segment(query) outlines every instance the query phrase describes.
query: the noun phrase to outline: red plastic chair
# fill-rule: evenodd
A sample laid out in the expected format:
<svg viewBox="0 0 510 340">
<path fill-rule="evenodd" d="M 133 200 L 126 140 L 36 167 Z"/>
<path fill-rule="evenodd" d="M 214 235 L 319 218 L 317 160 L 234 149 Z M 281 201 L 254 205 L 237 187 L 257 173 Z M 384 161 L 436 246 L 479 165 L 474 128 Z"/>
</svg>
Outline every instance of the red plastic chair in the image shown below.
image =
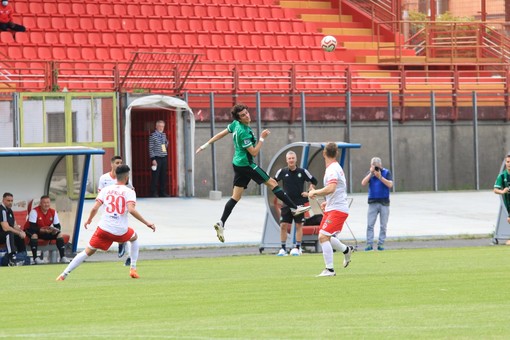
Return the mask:
<svg viewBox="0 0 510 340">
<path fill-rule="evenodd" d="M 6 44 L 10 44 L 15 43 L 14 37 L 12 33 L 11 32 L 7 32 L 4 31 L 0 32 L 0 39 L 1 43 L 5 45 Z"/>
<path fill-rule="evenodd" d="M 157 39 L 154 33 L 146 33 L 143 38 L 144 40 L 144 45 L 149 46 L 153 46 L 157 45 Z"/>
<path fill-rule="evenodd" d="M 301 36 L 299 35 L 294 34 L 290 34 L 289 36 L 290 46 L 303 46 L 303 40 Z"/>
<path fill-rule="evenodd" d="M 53 57 L 52 51 L 52 47 L 46 46 L 39 46 L 37 50 L 38 58 L 38 59 L 47 60 L 51 60 Z"/>
<path fill-rule="evenodd" d="M 121 29 L 127 31 L 137 31 L 136 28 L 135 20 L 131 18 L 126 18 L 128 17 L 119 20 L 121 20 Z"/>
<path fill-rule="evenodd" d="M 272 9 L 269 7 L 260 6 L 259 8 L 258 6 L 258 13 L 261 18 L 272 18 Z M 279 17 L 277 18 L 281 18 L 283 17 Z"/>
<path fill-rule="evenodd" d="M 234 17 L 234 13 L 233 8 L 232 6 L 219 6 L 220 14 L 218 15 L 224 18 L 232 18 Z"/>
<path fill-rule="evenodd" d="M 152 4 L 140 4 L 140 7 L 141 15 L 146 17 L 153 16 L 155 15 L 154 10 L 154 6 L 153 8 Z"/>
<path fill-rule="evenodd" d="M 184 34 L 184 44 L 188 46 L 194 47 L 198 45 L 198 43 L 197 34 L 192 33 L 190 34 Z"/>
<path fill-rule="evenodd" d="M 123 3 L 121 4 L 114 4 L 113 7 L 114 14 L 120 18 L 125 17 L 127 14 L 127 6 Z"/>
<path fill-rule="evenodd" d="M 221 46 L 234 46 L 232 45 L 227 45 L 225 41 L 225 35 L 221 34 L 211 34 L 211 45 L 220 47 Z"/>
<path fill-rule="evenodd" d="M 240 47 L 238 36 L 237 34 L 228 34 L 223 36 L 224 40 L 224 45 L 228 47 Z"/>
<path fill-rule="evenodd" d="M 214 20 L 203 20 L 202 23 L 203 31 L 208 32 L 212 32 L 216 31 L 216 27 L 215 22 Z"/>
<path fill-rule="evenodd" d="M 59 42 L 65 45 L 69 45 L 74 43 L 73 39 L 73 35 L 72 32 L 67 31 L 63 31 L 59 32 Z"/>
<path fill-rule="evenodd" d="M 71 3 L 65 2 L 59 2 L 57 7 L 58 9 L 58 13 L 62 15 L 68 15 L 72 13 L 72 7 Z"/>
<path fill-rule="evenodd" d="M 130 41 L 132 45 L 138 46 L 142 46 L 143 44 L 143 34 L 141 33 L 131 33 L 130 36 Z"/>
<path fill-rule="evenodd" d="M 178 47 L 184 45 L 184 40 L 182 34 L 178 33 L 176 33 L 171 35 L 171 42 L 173 46 Z"/>
<path fill-rule="evenodd" d="M 243 20 L 248 19 L 248 18 L 253 19 L 253 17 L 247 17 L 246 8 L 243 6 L 233 6 L 232 9 L 233 15 L 230 17 L 239 18 Z"/>
<path fill-rule="evenodd" d="M 128 5 L 127 6 L 127 15 L 132 16 L 139 16 L 141 15 L 141 11 L 140 6 L 139 4 L 130 4 Z"/>
<path fill-rule="evenodd" d="M 181 5 L 180 8 L 180 15 L 184 17 L 193 17 L 194 15 L 194 11 L 193 6 L 187 5 Z"/>
<path fill-rule="evenodd" d="M 20 2 L 18 1 L 14 3 L 14 6 L 16 13 L 30 13 L 29 11 L 29 7 L 28 3 L 24 2 Z"/>
<path fill-rule="evenodd" d="M 116 15 L 114 11 L 114 6 L 110 3 L 102 3 L 100 4 L 99 5 L 99 10 L 102 16 L 103 15 L 109 16 Z"/>
<path fill-rule="evenodd" d="M 117 48 L 114 48 L 110 49 L 110 59 L 113 60 L 119 60 L 117 61 L 125 60 L 127 59 L 123 49 Z"/>
<path fill-rule="evenodd" d="M 73 36 L 74 44 L 79 45 L 84 45 L 88 44 L 88 34 L 84 31 L 75 31 L 73 34 Z"/>
<path fill-rule="evenodd" d="M 263 20 L 255 20 L 254 23 L 254 31 L 259 33 L 263 33 L 268 32 L 268 28 L 267 21 Z"/>
<path fill-rule="evenodd" d="M 95 57 L 95 52 L 96 48 L 88 47 L 83 47 L 81 50 L 81 59 L 84 60 L 95 60 L 96 56 Z"/>
<path fill-rule="evenodd" d="M 264 35 L 262 34 L 252 34 L 251 37 L 251 45 L 254 46 L 264 46 Z"/>
<path fill-rule="evenodd" d="M 158 17 L 164 17 L 168 16 L 168 12 L 167 7 L 171 7 L 170 6 L 162 5 L 155 5 L 154 8 L 154 15 Z"/>
<path fill-rule="evenodd" d="M 67 52 L 68 58 L 71 60 L 82 60 L 80 49 L 79 47 L 68 47 Z"/>
<path fill-rule="evenodd" d="M 58 13 L 58 7 L 56 3 L 49 2 L 45 2 L 43 6 L 44 10 L 44 13 L 49 14 L 50 14 L 54 15 Z"/>
<path fill-rule="evenodd" d="M 43 2 L 30 2 L 29 5 L 29 10 L 31 14 L 37 15 L 45 13 L 44 12 Z"/>
<path fill-rule="evenodd" d="M 232 32 L 242 32 L 242 25 L 240 21 L 238 20 L 229 20 L 228 25 L 229 23 L 229 31 Z"/>
<path fill-rule="evenodd" d="M 52 28 L 59 30 L 65 29 L 66 28 L 66 24 L 65 17 L 61 16 L 56 16 L 51 18 L 51 24 Z"/>
<path fill-rule="evenodd" d="M 79 18 L 73 17 L 66 17 L 65 22 L 66 20 L 66 25 L 67 29 L 74 30 L 79 29 L 80 27 L 80 23 L 78 19 Z"/>
<path fill-rule="evenodd" d="M 189 30 L 193 32 L 200 32 L 204 31 L 202 24 L 202 20 L 198 19 L 190 19 L 188 23 L 189 25 Z"/>
<path fill-rule="evenodd" d="M 109 60 L 110 58 L 110 51 L 106 48 L 96 48 L 96 59 L 99 60 Z"/>
<path fill-rule="evenodd" d="M 162 22 L 163 30 L 167 31 L 168 32 L 176 31 L 176 21 L 173 19 L 163 19 Z"/>
<path fill-rule="evenodd" d="M 258 7 L 254 7 L 248 6 L 246 7 L 245 8 L 245 16 L 243 17 L 252 18 L 261 18 L 261 16 L 259 12 L 259 8 Z"/>
<path fill-rule="evenodd" d="M 118 45 L 125 46 L 130 45 L 129 34 L 130 33 L 122 32 L 118 32 L 115 34 L 116 40 L 116 44 Z"/>
<path fill-rule="evenodd" d="M 213 9 L 216 6 L 209 5 L 207 8 L 203 5 L 196 5 L 194 6 L 193 7 L 193 13 L 195 17 L 211 17 L 211 15 L 209 15 L 209 11 Z"/>
<path fill-rule="evenodd" d="M 112 17 L 105 19 L 107 22 L 107 26 L 109 30 L 113 30 L 117 31 L 122 29 L 122 19 L 115 17 Z M 126 19 L 123 20 L 126 21 Z"/>
<path fill-rule="evenodd" d="M 102 44 L 102 33 L 95 31 L 86 32 L 87 36 L 88 45 L 97 46 L 103 45 Z"/>
<path fill-rule="evenodd" d="M 36 23 L 37 21 L 37 28 L 41 29 L 46 30 L 51 28 L 51 21 L 50 17 L 38 17 Z"/>
<path fill-rule="evenodd" d="M 216 5 L 208 5 L 206 9 L 206 13 L 205 15 L 209 17 L 216 18 L 220 17 L 227 18 L 231 18 L 228 16 L 224 16 L 222 12 L 221 11 L 221 7 Z"/>
<path fill-rule="evenodd" d="M 163 29 L 162 24 L 162 20 L 158 18 L 159 19 L 149 19 L 149 28 L 154 32 L 161 32 Z"/>
<path fill-rule="evenodd" d="M 145 18 L 138 18 L 136 19 L 135 20 L 135 27 L 137 31 L 144 32 L 149 31 L 149 29 L 148 20 Z"/>
<path fill-rule="evenodd" d="M 79 26 L 81 29 L 88 30 L 92 30 L 96 27 L 94 27 L 94 22 L 92 17 L 80 17 L 79 20 Z"/>
<path fill-rule="evenodd" d="M 24 26 L 29 30 L 37 27 L 37 24 L 35 16 L 23 16 L 22 21 Z"/>
<path fill-rule="evenodd" d="M 17 32 L 16 35 L 16 42 L 20 44 L 25 44 L 30 42 L 30 35 L 26 32 Z M 12 36 L 11 37 L 13 40 L 14 38 L 11 32 L 3 32 L 1 33 L 6 33 Z M 9 38 L 7 37 L 7 39 L 11 39 Z"/>
<path fill-rule="evenodd" d="M 62 46 L 53 46 L 51 50 L 53 55 L 53 59 L 58 60 L 65 60 L 67 59 L 67 55 L 66 48 Z"/>
<path fill-rule="evenodd" d="M 229 30 L 228 21 L 226 20 L 217 20 L 215 24 L 216 30 L 216 31 L 221 32 L 228 32 Z"/>
<path fill-rule="evenodd" d="M 116 45 L 116 36 L 114 33 L 108 32 L 104 32 L 101 34 L 102 40 L 102 44 L 109 46 L 114 45 Z"/>
<path fill-rule="evenodd" d="M 276 36 L 273 34 L 264 34 L 264 45 L 268 47 L 276 46 L 277 44 Z"/>
<path fill-rule="evenodd" d="M 48 31 L 44 33 L 45 37 L 45 42 L 53 45 L 54 44 L 58 44 L 59 42 L 59 36 L 57 32 L 53 31 Z"/>
<path fill-rule="evenodd" d="M 22 48 L 19 46 L 14 46 L 10 45 L 12 46 L 8 46 L 8 59 L 21 59 L 23 54 L 22 53 Z M 32 58 L 33 60 L 33 57 Z"/>
<path fill-rule="evenodd" d="M 73 3 L 72 4 L 72 13 L 79 16 L 86 14 L 86 10 L 85 3 L 77 2 Z"/>
<path fill-rule="evenodd" d="M 94 29 L 98 30 L 103 31 L 108 29 L 108 22 L 106 18 L 104 17 L 97 17 L 93 19 L 93 21 Z"/>
<path fill-rule="evenodd" d="M 100 13 L 99 5 L 96 3 L 91 2 L 87 2 L 86 5 L 86 13 L 89 15 L 99 15 Z M 102 15 L 104 14 L 102 13 L 101 13 Z"/>
<path fill-rule="evenodd" d="M 171 42 L 169 34 L 165 32 L 166 33 L 157 33 L 157 39 L 158 45 L 167 47 L 171 46 Z"/>
<path fill-rule="evenodd" d="M 205 33 L 201 33 L 203 34 L 198 34 L 197 38 L 198 40 L 198 45 L 201 46 L 213 46 L 212 39 L 212 35 L 214 34 Z"/>
<path fill-rule="evenodd" d="M 41 31 L 29 31 L 28 33 L 30 36 L 30 42 L 38 45 L 44 43 L 45 37 L 44 38 L 44 33 Z"/>
<path fill-rule="evenodd" d="M 23 54 L 22 55 L 24 59 L 28 59 L 28 60 L 32 59 L 36 59 L 38 58 L 37 54 L 37 50 L 35 46 L 24 46 L 22 52 L 23 50 Z M 9 52 L 9 57 L 11 57 L 10 53 Z"/>
</svg>

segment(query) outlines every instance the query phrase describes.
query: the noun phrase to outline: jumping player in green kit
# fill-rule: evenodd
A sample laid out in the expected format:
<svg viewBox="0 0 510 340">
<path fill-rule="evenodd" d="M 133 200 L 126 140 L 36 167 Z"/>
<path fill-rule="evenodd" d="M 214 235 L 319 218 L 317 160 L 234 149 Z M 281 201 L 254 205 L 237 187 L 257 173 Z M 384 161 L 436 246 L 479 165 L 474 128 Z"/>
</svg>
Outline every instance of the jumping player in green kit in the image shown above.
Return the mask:
<svg viewBox="0 0 510 340">
<path fill-rule="evenodd" d="M 276 197 L 290 207 L 294 215 L 298 215 L 310 210 L 311 206 L 297 206 L 278 185 L 275 179 L 270 176 L 253 161 L 254 157 L 258 155 L 265 139 L 271 132 L 266 129 L 262 131 L 259 140 L 256 139 L 250 126 L 251 119 L 246 105 L 238 104 L 231 109 L 231 114 L 234 120 L 228 127 L 214 136 L 207 142 L 201 146 L 196 151 L 197 154 L 213 143 L 232 133 L 235 151 L 232 162 L 234 170 L 233 191 L 232 196 L 225 206 L 220 221 L 214 224 L 218 239 L 224 243 L 224 226 L 233 209 L 241 198 L 250 181 L 253 180 L 258 184 L 265 184 L 268 188 L 272 190 Z"/>
</svg>

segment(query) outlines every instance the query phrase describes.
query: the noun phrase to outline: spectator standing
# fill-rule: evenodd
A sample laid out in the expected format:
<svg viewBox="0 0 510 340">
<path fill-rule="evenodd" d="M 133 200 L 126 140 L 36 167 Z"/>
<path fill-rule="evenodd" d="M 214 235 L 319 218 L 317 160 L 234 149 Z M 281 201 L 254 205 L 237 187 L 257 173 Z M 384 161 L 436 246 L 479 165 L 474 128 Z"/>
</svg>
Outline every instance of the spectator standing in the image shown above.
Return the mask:
<svg viewBox="0 0 510 340">
<path fill-rule="evenodd" d="M 275 195 L 278 198 L 291 208 L 292 214 L 297 215 L 310 210 L 310 206 L 297 206 L 282 189 L 278 186 L 278 182 L 270 176 L 253 161 L 258 154 L 265 140 L 271 132 L 267 129 L 263 130 L 258 141 L 255 137 L 251 128 L 249 125 L 251 120 L 247 105 L 237 104 L 231 109 L 231 113 L 233 120 L 228 127 L 214 136 L 196 150 L 196 155 L 204 150 L 211 144 L 232 133 L 235 152 L 232 160 L 234 172 L 233 189 L 232 197 L 226 203 L 220 220 L 213 226 L 216 231 L 219 241 L 224 243 L 224 226 L 235 206 L 241 198 L 250 181 L 253 180 L 258 184 L 265 184 Z"/>
<path fill-rule="evenodd" d="M 14 23 L 13 20 L 14 8 L 9 4 L 8 0 L 2 0 L 0 7 L 0 31 L 26 32 L 25 26 L 18 24 Z"/>
<path fill-rule="evenodd" d="M 7 254 L 10 267 L 11 266 L 16 264 L 17 260 L 16 253 L 26 252 L 25 240 L 26 234 L 16 222 L 12 209 L 13 201 L 13 194 L 7 192 L 3 194 L 2 204 L 0 206 L 0 243 L 6 243 L 7 247 Z"/>
<path fill-rule="evenodd" d="M 275 180 L 283 183 L 283 189 L 294 203 L 298 205 L 305 205 L 308 201 L 308 191 L 303 190 L 305 182 L 310 182 L 309 190 L 314 189 L 317 184 L 317 179 L 306 169 L 301 168 L 297 166 L 297 157 L 295 151 L 288 151 L 286 154 L 287 167 L 279 169 L 276 173 Z M 280 224 L 281 248 L 277 256 L 287 256 L 286 246 L 287 232 L 294 220 L 296 232 L 296 239 L 295 250 L 291 251 L 291 255 L 297 256 L 302 254 L 301 245 L 303 233 L 302 227 L 305 219 L 305 214 L 293 215 L 289 207 L 284 204 L 281 209 L 280 214 Z"/>
<path fill-rule="evenodd" d="M 168 140 L 164 132 L 165 124 L 164 120 L 158 120 L 155 125 L 155 131 L 150 135 L 149 142 L 149 153 L 151 161 L 151 167 L 152 173 L 150 193 L 151 197 L 158 197 L 158 191 L 159 193 L 159 197 L 169 197 L 166 191 L 168 160 Z"/>
<path fill-rule="evenodd" d="M 369 251 L 373 250 L 374 232 L 374 227 L 379 214 L 380 230 L 377 248 L 380 251 L 384 250 L 384 244 L 386 237 L 388 218 L 389 220 L 390 190 L 393 185 L 392 175 L 390 170 L 382 167 L 382 163 L 380 157 L 372 157 L 370 164 L 370 168 L 367 174 L 361 181 L 362 186 L 366 186 L 368 183 L 368 202 L 367 225 L 367 238 L 365 251 Z"/>
<path fill-rule="evenodd" d="M 342 230 L 349 213 L 349 205 L 347 199 L 346 179 L 342 168 L 337 160 L 338 152 L 338 148 L 337 144 L 333 142 L 328 142 L 324 148 L 323 153 L 326 168 L 323 183 L 324 187 L 320 189 L 313 189 L 309 191 L 308 197 L 313 199 L 316 196 L 325 196 L 325 202 L 321 203 L 321 209 L 325 212 L 320 224 L 319 239 L 322 249 L 325 268 L 317 277 L 335 276 L 333 250 L 334 249 L 344 254 L 343 267 L 346 268 L 351 261 L 351 255 L 354 250 L 352 246 L 348 246 L 344 244 L 336 237 Z"/>
<path fill-rule="evenodd" d="M 510 223 L 510 154 L 507 154 L 505 160 L 505 168 L 497 177 L 495 182 L 493 191 L 496 194 L 502 195 L 503 202 L 507 210 L 508 215 L 507 216 L 507 222 Z"/>
<path fill-rule="evenodd" d="M 145 220 L 135 207 L 136 203 L 136 193 L 125 185 L 129 180 L 130 167 L 126 165 L 121 165 L 116 170 L 117 180 L 117 184 L 106 187 L 100 192 L 85 224 L 85 229 L 89 226 L 101 206 L 105 207 L 101 220 L 98 225 L 86 248 L 81 252 L 75 256 L 71 262 L 57 278 L 57 282 L 65 280 L 72 270 L 76 268 L 84 261 L 95 253 L 99 249 L 107 251 L 113 242 L 124 243 L 128 241 L 131 242 L 131 253 L 130 276 L 135 279 L 139 278 L 137 271 L 137 262 L 139 251 L 139 245 L 136 232 L 132 228 L 128 227 L 128 213 L 154 231 L 156 228 L 154 224 Z"/>
<path fill-rule="evenodd" d="M 61 231 L 61 227 L 57 212 L 50 207 L 51 203 L 50 197 L 46 195 L 41 196 L 39 205 L 30 211 L 25 228 L 27 234 L 30 238 L 30 246 L 33 258 L 35 264 L 42 264 L 43 260 L 37 256 L 38 248 L 38 239 L 49 240 L 56 240 L 56 245 L 59 252 L 61 263 L 70 263 L 69 259 L 65 255 L 65 243 Z"/>
</svg>

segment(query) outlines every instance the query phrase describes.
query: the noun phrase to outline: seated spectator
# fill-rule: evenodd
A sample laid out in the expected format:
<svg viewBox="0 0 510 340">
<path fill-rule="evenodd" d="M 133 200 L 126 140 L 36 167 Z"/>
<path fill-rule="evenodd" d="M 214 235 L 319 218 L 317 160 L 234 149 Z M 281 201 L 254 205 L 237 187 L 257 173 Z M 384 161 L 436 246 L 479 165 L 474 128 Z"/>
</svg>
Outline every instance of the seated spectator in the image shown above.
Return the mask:
<svg viewBox="0 0 510 340">
<path fill-rule="evenodd" d="M 25 225 L 25 229 L 30 239 L 30 246 L 33 258 L 35 264 L 42 264 L 43 260 L 37 256 L 38 246 L 38 239 L 40 238 L 44 240 L 56 240 L 56 245 L 60 255 L 60 262 L 65 263 L 70 263 L 69 259 L 65 255 L 65 243 L 61 231 L 61 227 L 57 213 L 54 209 L 50 208 L 50 196 L 45 195 L 40 197 L 40 202 L 38 206 L 30 211 L 27 223 Z"/>
<path fill-rule="evenodd" d="M 14 11 L 13 7 L 9 4 L 7 0 L 2 0 L 0 8 L 0 31 L 26 32 L 25 26 L 19 24 L 13 23 L 12 19 Z"/>
<path fill-rule="evenodd" d="M 16 254 L 24 252 L 26 255 L 26 249 L 24 241 L 26 234 L 16 223 L 12 209 L 13 201 L 13 195 L 7 192 L 3 194 L 2 204 L 0 206 L 0 243 L 6 243 L 7 247 L 8 265 L 11 266 L 16 265 L 17 261 Z"/>
</svg>

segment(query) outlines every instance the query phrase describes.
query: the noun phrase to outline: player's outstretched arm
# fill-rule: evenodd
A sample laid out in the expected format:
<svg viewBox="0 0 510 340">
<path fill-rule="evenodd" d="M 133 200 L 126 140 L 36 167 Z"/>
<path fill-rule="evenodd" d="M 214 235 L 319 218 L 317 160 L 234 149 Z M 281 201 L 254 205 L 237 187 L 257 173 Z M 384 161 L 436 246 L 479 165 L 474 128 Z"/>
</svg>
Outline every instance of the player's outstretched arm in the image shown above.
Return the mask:
<svg viewBox="0 0 510 340">
<path fill-rule="evenodd" d="M 206 149 L 209 145 L 221 139 L 227 135 L 229 134 L 229 133 L 228 129 L 225 129 L 223 130 L 214 136 L 207 142 L 201 146 L 196 150 L 196 154 L 200 153 L 201 151 Z"/>
<path fill-rule="evenodd" d="M 154 223 L 149 222 L 143 218 L 143 216 L 136 210 L 135 205 L 135 204 L 131 202 L 127 204 L 127 205 L 129 213 L 138 220 L 154 231 L 156 230 L 156 227 Z"/>
</svg>

